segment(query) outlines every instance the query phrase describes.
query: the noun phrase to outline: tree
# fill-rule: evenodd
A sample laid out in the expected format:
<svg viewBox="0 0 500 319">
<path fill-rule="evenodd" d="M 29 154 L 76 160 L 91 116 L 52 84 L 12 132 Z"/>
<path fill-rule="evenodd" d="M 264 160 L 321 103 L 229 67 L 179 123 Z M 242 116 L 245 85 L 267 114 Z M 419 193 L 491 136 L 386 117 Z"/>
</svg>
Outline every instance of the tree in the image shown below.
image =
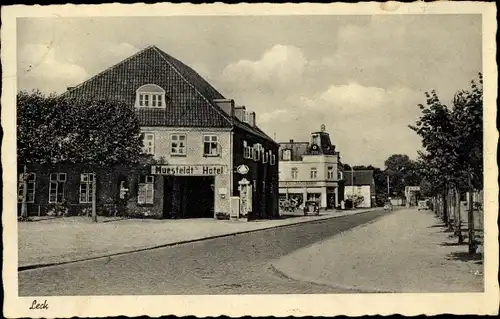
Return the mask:
<svg viewBox="0 0 500 319">
<path fill-rule="evenodd" d="M 418 163 L 410 159 L 409 156 L 402 154 L 394 154 L 388 158 L 385 162 L 385 174 L 389 177 L 391 193 L 392 193 L 399 197 L 403 197 L 404 193 L 405 186 L 419 185 L 421 180 Z"/>
<path fill-rule="evenodd" d="M 98 168 L 111 166 L 117 164 L 125 165 L 139 163 L 142 157 L 142 138 L 140 134 L 140 127 L 133 110 L 122 103 L 104 100 L 84 100 L 52 95 L 46 96 L 38 91 L 28 93 L 23 91 L 18 93 L 17 98 L 17 154 L 19 163 L 28 164 L 32 163 L 43 164 L 78 164 L 95 171 Z M 95 207 L 93 202 L 93 217 L 96 222 Z M 94 192 L 96 188 L 94 176 Z"/>
<path fill-rule="evenodd" d="M 422 165 L 426 180 L 433 186 L 428 190 L 442 200 L 443 221 L 448 225 L 448 212 L 447 205 L 448 198 L 454 199 L 456 219 L 458 218 L 458 227 L 460 227 L 459 205 L 459 192 L 468 188 L 470 194 L 475 189 L 481 189 L 483 184 L 482 147 L 483 138 L 482 119 L 482 98 L 483 94 L 482 75 L 479 73 L 479 81 L 472 81 L 470 91 L 464 90 L 457 92 L 453 100 L 453 109 L 441 103 L 436 92 L 426 93 L 427 101 L 426 106 L 419 105 L 422 114 L 414 126 L 409 127 L 422 137 L 422 144 L 426 152 L 421 153 Z M 469 228 L 470 238 L 474 237 L 472 211 L 469 206 Z"/>
</svg>

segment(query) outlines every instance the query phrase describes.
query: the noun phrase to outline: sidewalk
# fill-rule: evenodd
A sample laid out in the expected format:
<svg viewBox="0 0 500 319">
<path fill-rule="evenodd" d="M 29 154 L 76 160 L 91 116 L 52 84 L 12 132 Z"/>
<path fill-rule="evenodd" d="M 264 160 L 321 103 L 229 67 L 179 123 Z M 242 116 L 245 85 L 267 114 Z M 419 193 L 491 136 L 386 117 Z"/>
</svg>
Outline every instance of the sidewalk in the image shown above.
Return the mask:
<svg viewBox="0 0 500 319">
<path fill-rule="evenodd" d="M 307 216 L 293 217 L 276 220 L 261 220 L 249 222 L 242 220 L 191 219 L 169 220 L 137 219 L 107 220 L 103 221 L 103 218 L 98 218 L 100 222 L 94 223 L 87 217 L 70 217 L 40 220 L 35 222 L 18 222 L 18 265 L 20 269 L 34 268 L 56 264 L 85 260 L 172 245 L 212 238 L 238 234 L 254 231 L 356 214 L 372 211 L 377 208 L 348 211 L 322 211 L 319 216 Z"/>
<path fill-rule="evenodd" d="M 476 292 L 483 291 L 483 266 L 481 260 L 471 259 L 467 252 L 467 245 L 458 246 L 456 238 L 450 238 L 451 233 L 444 232 L 440 222 L 431 211 L 418 211 L 414 209 L 401 209 L 374 222 L 360 226 L 332 238 L 297 251 L 273 262 L 273 266 L 284 275 L 294 279 L 363 292 Z"/>
</svg>

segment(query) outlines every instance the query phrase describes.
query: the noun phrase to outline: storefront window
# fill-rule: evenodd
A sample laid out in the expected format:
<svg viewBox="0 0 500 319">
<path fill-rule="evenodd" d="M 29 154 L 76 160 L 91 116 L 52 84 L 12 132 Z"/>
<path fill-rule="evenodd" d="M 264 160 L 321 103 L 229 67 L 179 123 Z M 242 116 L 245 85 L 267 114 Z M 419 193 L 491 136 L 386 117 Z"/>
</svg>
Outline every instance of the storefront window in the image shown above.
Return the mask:
<svg viewBox="0 0 500 319">
<path fill-rule="evenodd" d="M 319 193 L 308 193 L 307 196 L 307 200 L 310 201 L 318 201 L 320 200 L 321 194 Z"/>
</svg>

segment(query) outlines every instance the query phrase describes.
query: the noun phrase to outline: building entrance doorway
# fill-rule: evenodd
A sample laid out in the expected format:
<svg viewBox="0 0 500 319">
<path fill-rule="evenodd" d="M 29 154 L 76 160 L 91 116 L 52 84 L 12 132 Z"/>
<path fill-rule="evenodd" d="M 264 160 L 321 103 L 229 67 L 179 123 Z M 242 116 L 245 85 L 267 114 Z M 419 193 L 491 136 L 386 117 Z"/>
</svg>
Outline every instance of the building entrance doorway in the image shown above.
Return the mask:
<svg viewBox="0 0 500 319">
<path fill-rule="evenodd" d="M 214 176 L 165 176 L 163 203 L 163 218 L 214 218 Z"/>
<path fill-rule="evenodd" d="M 327 208 L 330 209 L 336 208 L 337 198 L 336 193 L 335 193 L 332 191 L 327 193 Z"/>
</svg>

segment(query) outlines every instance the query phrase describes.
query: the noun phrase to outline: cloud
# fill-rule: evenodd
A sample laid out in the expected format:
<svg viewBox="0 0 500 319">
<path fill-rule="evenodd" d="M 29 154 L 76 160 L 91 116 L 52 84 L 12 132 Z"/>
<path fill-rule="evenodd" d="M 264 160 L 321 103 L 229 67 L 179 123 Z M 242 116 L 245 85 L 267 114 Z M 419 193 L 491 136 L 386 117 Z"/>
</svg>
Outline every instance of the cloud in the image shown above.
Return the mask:
<svg viewBox="0 0 500 319">
<path fill-rule="evenodd" d="M 408 88 L 399 86 L 391 87 L 386 89 L 372 86 L 364 86 L 356 82 L 351 81 L 347 84 L 341 85 L 331 85 L 327 90 L 320 94 L 316 100 L 310 100 L 311 105 L 319 109 L 326 107 L 331 108 L 338 112 L 345 114 L 352 114 L 364 112 L 380 112 L 400 114 L 401 111 L 405 112 L 408 107 L 412 107 L 414 103 L 418 100 L 419 93 Z"/>
<path fill-rule="evenodd" d="M 138 52 L 140 50 L 127 42 L 123 42 L 118 44 L 114 44 L 110 43 L 104 46 L 104 50 L 100 54 L 108 60 L 116 63 Z"/>
<path fill-rule="evenodd" d="M 303 77 L 302 75 L 307 62 L 301 50 L 294 46 L 277 44 L 263 53 L 260 59 L 255 61 L 247 60 L 242 60 L 232 63 L 225 67 L 222 73 L 223 78 L 240 86 L 260 86 L 271 85 L 276 88 L 283 87 L 287 87 Z"/>
<path fill-rule="evenodd" d="M 77 84 L 86 79 L 88 75 L 85 69 L 75 64 L 69 62 L 56 59 L 55 52 L 53 47 L 37 44 L 26 44 L 18 55 L 18 74 L 21 81 L 24 81 L 23 89 L 40 89 L 41 91 L 50 92 L 54 91 L 59 92 L 65 91 L 65 86 Z"/>
</svg>

